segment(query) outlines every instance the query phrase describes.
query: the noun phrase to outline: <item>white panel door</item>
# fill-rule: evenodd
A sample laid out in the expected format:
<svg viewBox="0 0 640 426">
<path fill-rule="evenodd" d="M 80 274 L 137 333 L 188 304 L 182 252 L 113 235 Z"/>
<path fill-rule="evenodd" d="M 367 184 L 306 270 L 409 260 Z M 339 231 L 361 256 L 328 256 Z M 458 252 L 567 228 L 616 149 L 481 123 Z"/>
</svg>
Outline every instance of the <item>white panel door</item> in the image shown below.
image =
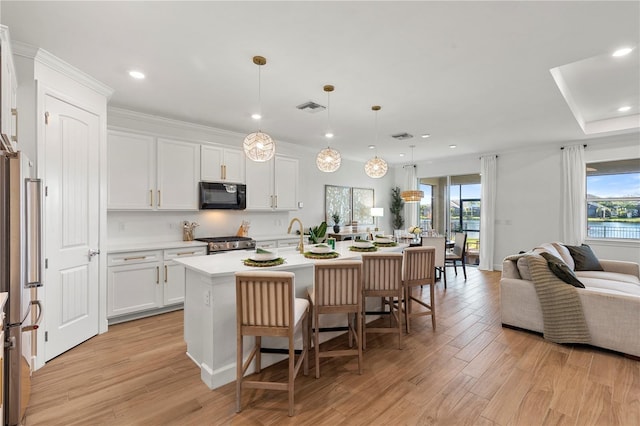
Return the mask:
<svg viewBox="0 0 640 426">
<path fill-rule="evenodd" d="M 48 267 L 45 271 L 45 330 L 47 334 L 44 350 L 47 361 L 97 334 L 99 325 L 98 316 L 99 256 L 90 257 L 88 251 L 99 248 L 99 118 L 93 114 L 46 94 L 44 104 L 49 123 L 45 126 L 45 173 L 44 184 L 46 188 L 45 204 L 45 257 L 48 261 Z"/>
<path fill-rule="evenodd" d="M 160 210 L 198 210 L 198 183 L 200 179 L 200 145 L 193 143 L 164 139 L 158 139 L 157 150 L 157 191 L 156 208 Z"/>
</svg>

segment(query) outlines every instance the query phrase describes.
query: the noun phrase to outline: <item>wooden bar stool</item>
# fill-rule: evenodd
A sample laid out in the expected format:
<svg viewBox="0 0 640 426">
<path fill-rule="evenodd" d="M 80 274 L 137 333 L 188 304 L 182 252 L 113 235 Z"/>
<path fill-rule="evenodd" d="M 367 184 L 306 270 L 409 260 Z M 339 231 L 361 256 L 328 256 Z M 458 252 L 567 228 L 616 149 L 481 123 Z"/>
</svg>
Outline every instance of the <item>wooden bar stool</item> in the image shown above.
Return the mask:
<svg viewBox="0 0 640 426">
<path fill-rule="evenodd" d="M 358 356 L 359 375 L 363 372 L 362 337 L 362 261 L 358 260 L 334 261 L 314 264 L 315 274 L 313 290 L 308 291 L 313 314 L 316 379 L 320 377 L 320 358 L 329 357 Z M 319 316 L 323 314 L 347 314 L 347 318 L 349 338 L 349 347 L 354 349 L 321 351 L 319 339 Z M 356 348 L 352 347 L 355 338 Z"/>
<path fill-rule="evenodd" d="M 280 390 L 288 392 L 288 416 L 294 416 L 294 380 L 303 364 L 303 374 L 308 376 L 309 310 L 308 300 L 301 298 L 295 298 L 294 274 L 290 272 L 262 271 L 236 272 L 237 362 L 236 401 L 236 413 L 241 411 L 241 396 L 243 388 Z M 255 358 L 255 373 L 261 372 L 261 336 L 275 336 L 288 338 L 288 382 L 278 382 L 245 380 L 244 376 L 251 363 Z M 255 343 L 247 359 L 243 362 L 243 336 L 255 336 Z M 303 349 L 295 363 L 294 334 L 302 328 L 303 340 Z"/>
<path fill-rule="evenodd" d="M 366 333 L 398 333 L 398 348 L 402 349 L 402 322 L 399 307 L 403 297 L 402 271 L 403 253 L 362 253 L 363 269 L 363 310 L 364 314 L 363 335 L 363 348 L 366 349 Z M 390 327 L 368 327 L 366 323 L 366 315 L 379 315 L 379 312 L 366 312 L 366 297 L 381 297 L 382 304 L 381 309 L 385 312 L 385 306 L 389 306 Z M 396 328 L 393 327 L 393 319 L 396 323 Z"/>
<path fill-rule="evenodd" d="M 403 282 L 405 293 L 405 299 L 404 308 L 407 333 L 410 333 L 410 318 L 414 317 L 431 315 L 432 325 L 434 332 L 436 328 L 434 288 L 435 284 L 435 247 L 422 247 L 411 247 L 404 250 Z M 423 286 L 429 284 L 430 296 L 429 304 L 425 302 L 420 298 L 412 296 L 412 287 Z M 417 312 L 412 312 L 413 302 L 427 309 Z"/>
</svg>

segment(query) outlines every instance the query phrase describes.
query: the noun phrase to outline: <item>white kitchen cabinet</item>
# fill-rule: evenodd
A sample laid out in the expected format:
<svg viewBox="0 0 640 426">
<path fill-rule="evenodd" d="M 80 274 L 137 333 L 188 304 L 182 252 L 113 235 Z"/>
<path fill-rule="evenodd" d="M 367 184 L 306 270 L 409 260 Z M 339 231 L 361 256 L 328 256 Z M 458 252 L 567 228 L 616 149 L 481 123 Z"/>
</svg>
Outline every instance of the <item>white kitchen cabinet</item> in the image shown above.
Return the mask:
<svg viewBox="0 0 640 426">
<path fill-rule="evenodd" d="M 162 265 L 162 251 L 143 251 L 141 252 L 129 252 L 108 256 L 108 272 L 107 317 L 110 318 L 161 307 L 163 302 L 161 269 Z"/>
<path fill-rule="evenodd" d="M 0 104 L 0 113 L 1 117 L 0 124 L 0 132 L 6 135 L 9 139 L 14 149 L 17 149 L 18 132 L 17 87 L 17 80 L 12 53 L 8 28 L 5 26 L 0 26 L 0 56 L 1 74 L 0 79 L 1 83 L 0 92 L 1 97 Z"/>
<path fill-rule="evenodd" d="M 184 266 L 173 261 L 173 259 L 181 257 L 206 255 L 206 247 L 198 247 L 196 248 L 190 248 L 170 249 L 164 250 L 163 280 L 164 284 L 163 293 L 163 306 L 184 303 L 185 287 L 185 270 Z"/>
<path fill-rule="evenodd" d="M 279 240 L 277 241 L 278 247 L 279 248 L 298 247 L 300 240 L 299 236 L 298 238 Z"/>
<path fill-rule="evenodd" d="M 201 181 L 245 183 L 245 165 L 244 152 L 240 150 L 208 145 L 201 145 Z"/>
<path fill-rule="evenodd" d="M 158 210 L 198 210 L 198 184 L 200 176 L 200 152 L 198 144 L 168 139 L 158 138 L 157 145 L 157 195 L 156 206 Z"/>
<path fill-rule="evenodd" d="M 198 183 L 200 176 L 200 145 L 194 143 L 158 138 L 152 136 L 113 130 L 108 131 L 107 159 L 108 189 L 107 202 L 108 208 L 114 210 L 198 210 Z"/>
<path fill-rule="evenodd" d="M 298 188 L 298 160 L 290 157 L 276 155 L 273 159 L 267 162 L 256 162 L 246 159 L 247 210 L 297 210 Z"/>
</svg>

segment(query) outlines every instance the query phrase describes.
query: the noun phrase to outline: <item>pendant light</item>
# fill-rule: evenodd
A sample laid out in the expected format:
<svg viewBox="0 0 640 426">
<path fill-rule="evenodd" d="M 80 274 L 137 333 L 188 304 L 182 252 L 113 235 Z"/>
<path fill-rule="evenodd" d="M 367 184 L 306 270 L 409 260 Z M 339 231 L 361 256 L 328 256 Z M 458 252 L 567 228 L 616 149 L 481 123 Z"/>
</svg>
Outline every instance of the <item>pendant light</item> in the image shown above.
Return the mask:
<svg viewBox="0 0 640 426">
<path fill-rule="evenodd" d="M 275 152 L 275 143 L 269 135 L 260 130 L 261 118 L 260 119 L 257 132 L 251 133 L 245 137 L 243 146 L 245 154 L 250 160 L 258 162 L 265 162 L 271 159 Z M 266 58 L 259 56 L 253 56 L 253 63 L 258 65 L 258 94 L 259 114 L 262 115 L 261 106 L 261 87 L 260 70 L 262 66 L 266 64 Z"/>
<path fill-rule="evenodd" d="M 365 165 L 365 172 L 369 177 L 374 178 L 380 178 L 384 176 L 387 172 L 388 168 L 386 161 L 382 159 L 377 156 L 377 141 L 378 137 L 377 114 L 381 107 L 376 105 L 371 108 L 375 113 L 375 129 L 376 153 L 375 157 L 367 161 Z"/>
<path fill-rule="evenodd" d="M 341 156 L 338 151 L 330 147 L 329 141 L 326 148 L 321 150 L 318 154 L 316 160 L 316 165 L 320 171 L 329 173 L 337 171 L 341 164 Z M 334 89 L 334 85 L 326 85 L 322 88 L 327 94 L 327 127 L 325 137 L 329 140 L 334 136 L 330 125 L 330 94 Z"/>
<path fill-rule="evenodd" d="M 411 190 L 401 191 L 401 198 L 407 203 L 413 203 L 420 202 L 424 196 L 424 192 L 420 190 L 415 190 Z M 415 170 L 416 166 L 413 162 L 413 151 L 416 145 L 411 145 L 411 161 L 413 163 L 409 165 L 409 167 L 413 167 L 414 171 L 412 174 L 412 179 L 415 180 Z"/>
</svg>

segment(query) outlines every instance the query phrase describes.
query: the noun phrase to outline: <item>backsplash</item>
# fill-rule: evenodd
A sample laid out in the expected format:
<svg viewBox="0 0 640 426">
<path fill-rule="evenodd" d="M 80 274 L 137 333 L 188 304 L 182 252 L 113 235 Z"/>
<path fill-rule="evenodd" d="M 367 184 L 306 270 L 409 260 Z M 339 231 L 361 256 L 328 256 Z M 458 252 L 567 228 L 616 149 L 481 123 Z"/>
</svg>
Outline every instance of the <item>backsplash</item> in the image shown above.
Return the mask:
<svg viewBox="0 0 640 426">
<path fill-rule="evenodd" d="M 195 230 L 195 238 L 235 235 L 244 220 L 250 222 L 249 236 L 276 235 L 286 233 L 290 218 L 296 216 L 287 212 L 258 212 L 210 210 L 206 211 L 174 212 L 109 211 L 107 215 L 107 224 L 108 244 L 133 243 L 143 241 L 151 242 L 182 241 L 182 221 L 196 222 L 200 225 Z"/>
</svg>

